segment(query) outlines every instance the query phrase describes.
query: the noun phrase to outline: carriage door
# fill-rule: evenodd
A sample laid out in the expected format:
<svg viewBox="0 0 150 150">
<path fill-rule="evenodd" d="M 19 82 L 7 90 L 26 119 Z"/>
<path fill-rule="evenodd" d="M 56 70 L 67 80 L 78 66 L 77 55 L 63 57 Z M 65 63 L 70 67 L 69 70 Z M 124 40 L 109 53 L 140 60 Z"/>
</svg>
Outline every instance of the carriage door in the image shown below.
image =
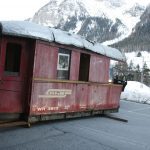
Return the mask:
<svg viewBox="0 0 150 150">
<path fill-rule="evenodd" d="M 10 39 L 8 40 L 4 40 L 2 44 L 1 52 L 1 56 L 2 60 L 1 62 L 2 64 L 0 86 L 0 113 L 4 113 L 2 114 L 8 113 L 21 114 L 25 113 L 25 112 L 27 97 L 28 70 L 29 62 L 28 58 L 29 56 L 29 51 L 26 47 L 26 42 L 21 40 L 18 41 L 14 39 Z"/>
</svg>

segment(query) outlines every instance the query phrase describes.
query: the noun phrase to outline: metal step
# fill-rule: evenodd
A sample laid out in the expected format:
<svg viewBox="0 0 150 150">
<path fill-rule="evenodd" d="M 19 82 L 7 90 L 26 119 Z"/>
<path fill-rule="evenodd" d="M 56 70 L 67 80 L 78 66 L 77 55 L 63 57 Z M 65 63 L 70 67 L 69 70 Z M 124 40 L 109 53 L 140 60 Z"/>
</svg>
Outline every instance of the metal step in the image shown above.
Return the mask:
<svg viewBox="0 0 150 150">
<path fill-rule="evenodd" d="M 103 116 L 107 118 L 119 121 L 127 123 L 129 121 L 127 119 L 121 118 L 117 116 L 115 116 L 111 114 L 104 114 Z"/>
</svg>

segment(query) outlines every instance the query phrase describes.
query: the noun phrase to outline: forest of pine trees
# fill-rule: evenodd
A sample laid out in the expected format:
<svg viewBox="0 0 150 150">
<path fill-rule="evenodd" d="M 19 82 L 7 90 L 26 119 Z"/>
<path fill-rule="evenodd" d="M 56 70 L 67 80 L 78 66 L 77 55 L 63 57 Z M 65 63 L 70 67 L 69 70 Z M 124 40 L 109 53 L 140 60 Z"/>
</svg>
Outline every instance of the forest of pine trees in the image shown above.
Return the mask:
<svg viewBox="0 0 150 150">
<path fill-rule="evenodd" d="M 118 62 L 115 66 L 115 68 L 117 68 L 121 70 L 123 70 L 121 71 L 125 74 L 128 81 L 136 81 L 141 82 L 147 85 L 148 86 L 150 86 L 150 70 L 147 66 L 146 62 L 144 62 L 143 66 L 141 69 L 139 65 L 135 66 L 137 67 L 134 66 L 132 61 L 131 60 L 129 65 L 126 63 L 122 63 Z"/>
</svg>

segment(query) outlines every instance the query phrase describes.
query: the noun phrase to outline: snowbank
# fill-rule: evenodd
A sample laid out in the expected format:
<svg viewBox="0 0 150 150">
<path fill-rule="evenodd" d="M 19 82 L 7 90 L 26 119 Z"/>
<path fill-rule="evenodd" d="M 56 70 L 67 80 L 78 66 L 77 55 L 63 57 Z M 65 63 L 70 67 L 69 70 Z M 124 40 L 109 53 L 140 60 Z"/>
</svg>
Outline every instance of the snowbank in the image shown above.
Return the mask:
<svg viewBox="0 0 150 150">
<path fill-rule="evenodd" d="M 124 92 L 122 92 L 121 97 L 121 99 L 125 100 L 138 102 L 150 104 L 150 87 L 147 86 L 139 82 L 133 81 L 128 81 L 127 85 Z"/>
</svg>

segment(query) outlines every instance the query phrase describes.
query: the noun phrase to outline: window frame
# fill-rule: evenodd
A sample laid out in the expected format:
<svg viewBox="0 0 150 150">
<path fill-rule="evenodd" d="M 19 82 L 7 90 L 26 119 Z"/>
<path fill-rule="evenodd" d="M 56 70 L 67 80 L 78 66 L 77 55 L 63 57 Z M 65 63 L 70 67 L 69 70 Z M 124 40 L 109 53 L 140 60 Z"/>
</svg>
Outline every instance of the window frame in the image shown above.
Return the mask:
<svg viewBox="0 0 150 150">
<path fill-rule="evenodd" d="M 58 53 L 57 68 L 56 66 L 57 70 L 57 74 L 56 78 L 59 80 L 70 80 L 70 74 L 71 60 L 71 50 L 69 49 L 63 48 L 59 48 Z M 61 56 L 68 57 L 67 61 L 65 63 L 67 62 L 67 67 L 65 68 L 60 67 L 59 63 L 60 65 L 60 60 Z"/>
<path fill-rule="evenodd" d="M 5 59 L 4 70 L 4 75 L 9 76 L 19 76 L 21 71 L 21 61 L 22 49 L 22 45 L 18 43 L 12 42 L 8 42 L 6 45 Z M 11 66 L 10 68 L 6 65 L 8 65 L 7 63 L 11 64 L 12 62 L 13 62 L 12 68 Z M 15 51 L 15 53 L 12 57 L 12 55 L 12 51 Z M 16 56 L 14 55 L 18 53 L 19 52 L 18 56 Z M 10 57 L 12 58 L 12 61 L 10 61 Z M 11 56 L 7 56 L 10 55 L 11 55 Z M 13 61 L 15 60 L 16 62 Z M 15 47 L 16 45 L 16 49 Z M 17 61 L 16 59 L 17 57 Z"/>
<path fill-rule="evenodd" d="M 70 62 L 70 55 L 68 54 L 58 53 L 58 59 L 57 66 L 57 70 L 63 70 L 68 71 L 69 70 Z M 64 68 L 60 67 L 60 58 L 61 56 L 65 56 L 68 57 L 67 62 L 68 66 L 67 64 L 68 67 L 63 69 Z"/>
</svg>

